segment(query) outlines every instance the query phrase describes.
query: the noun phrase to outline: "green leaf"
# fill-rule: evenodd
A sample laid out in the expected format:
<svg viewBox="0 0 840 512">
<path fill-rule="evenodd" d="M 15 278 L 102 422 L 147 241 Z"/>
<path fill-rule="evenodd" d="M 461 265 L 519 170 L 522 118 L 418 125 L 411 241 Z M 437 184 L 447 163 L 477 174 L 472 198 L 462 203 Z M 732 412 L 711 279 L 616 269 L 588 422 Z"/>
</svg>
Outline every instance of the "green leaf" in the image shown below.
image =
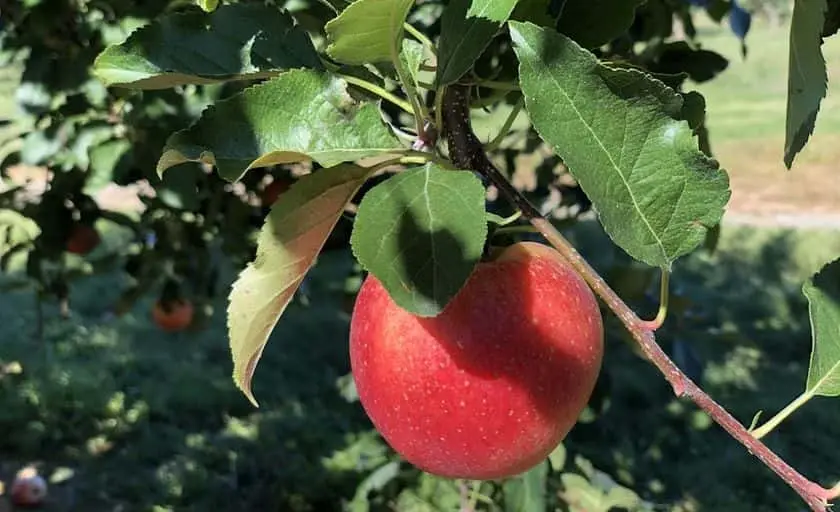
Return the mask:
<svg viewBox="0 0 840 512">
<path fill-rule="evenodd" d="M 501 27 L 500 23 L 477 17 L 468 17 L 467 13 L 471 0 L 452 0 L 448 5 L 443 13 L 441 20 L 441 34 L 439 44 L 439 51 L 436 80 L 436 86 L 445 86 L 456 81 L 467 72 L 489 44 Z"/>
<path fill-rule="evenodd" d="M 570 512 L 608 512 L 617 508 L 624 510 L 637 510 L 642 503 L 638 495 L 631 490 L 616 484 L 608 475 L 592 468 L 590 474 L 591 482 L 581 475 L 574 473 L 565 473 L 561 475 L 563 490 L 560 494 L 561 498 L 568 503 Z"/>
<path fill-rule="evenodd" d="M 232 288 L 228 310 L 228 328 L 234 367 L 233 377 L 237 385 L 256 407 L 257 403 L 253 394 L 251 384 L 255 369 L 271 332 L 316 258 L 347 204 L 369 176 L 371 170 L 350 164 L 345 164 L 303 176 L 275 202 L 259 235 L 256 258 L 240 275 Z"/>
<path fill-rule="evenodd" d="M 118 173 L 128 166 L 132 147 L 131 142 L 125 139 L 113 139 L 105 142 L 89 150 L 89 175 L 85 184 L 85 192 L 93 196 L 100 190 L 112 182 Z"/>
<path fill-rule="evenodd" d="M 424 60 L 424 49 L 423 45 L 414 40 L 404 39 L 402 45 L 402 49 L 400 53 L 400 59 L 404 68 L 409 74 L 416 87 L 420 70 L 420 66 Z"/>
<path fill-rule="evenodd" d="M 0 209 L 0 256 L 6 250 L 13 246 L 28 243 L 36 239 L 41 232 L 40 228 L 34 220 L 14 210 L 8 209 Z"/>
<path fill-rule="evenodd" d="M 296 162 L 311 159 L 326 167 L 375 155 L 403 147 L 384 122 L 376 104 L 357 104 L 347 95 L 345 82 L 337 77 L 311 70 L 292 70 L 209 107 L 195 124 L 170 136 L 157 166 L 158 173 L 185 161 L 200 161 L 217 166 L 221 177 L 235 182 L 250 168 Z"/>
<path fill-rule="evenodd" d="M 171 208 L 176 209 L 192 211 L 197 210 L 200 206 L 198 191 L 198 182 L 205 178 L 199 166 L 191 163 L 182 164 L 172 172 L 166 173 L 162 178 L 162 183 L 156 185 L 156 194 L 162 203 Z"/>
<path fill-rule="evenodd" d="M 399 475 L 400 465 L 399 461 L 392 461 L 376 469 L 359 484 L 353 499 L 349 505 L 352 512 L 366 512 L 371 509 L 367 498 L 371 492 L 378 491 L 382 489 Z"/>
<path fill-rule="evenodd" d="M 395 61 L 403 38 L 403 25 L 414 0 L 357 0 L 346 8 L 340 15 L 326 23 L 325 30 L 331 43 L 326 52 L 335 60 L 347 64 L 359 64 Z"/>
<path fill-rule="evenodd" d="M 584 477 L 575 473 L 565 473 L 561 475 L 561 481 L 564 489 L 560 494 L 561 498 L 569 504 L 570 511 L 575 512 L 607 512 L 608 508 L 605 508 L 603 493 L 595 487 Z"/>
<path fill-rule="evenodd" d="M 455 296 L 472 272 L 482 254 L 487 231 L 485 219 L 485 191 L 480 181 L 470 172 L 445 170 L 430 164 L 404 171 L 379 184 L 367 193 L 359 206 L 351 239 L 353 252 L 363 267 L 379 279 L 399 306 L 418 316 L 434 316 L 440 313 L 448 302 Z"/>
<path fill-rule="evenodd" d="M 826 96 L 828 80 L 824 57 L 821 50 L 822 40 L 821 35 L 823 28 L 825 12 L 827 8 L 826 0 L 796 0 L 791 20 L 786 129 L 786 135 L 784 155 L 784 163 L 789 170 L 796 156 L 804 147 L 813 132 L 822 99 Z"/>
<path fill-rule="evenodd" d="M 473 0 L 467 14 L 468 17 L 478 17 L 485 18 L 491 21 L 502 23 L 507 21 L 517 4 L 519 0 Z"/>
<path fill-rule="evenodd" d="M 547 506 L 545 498 L 546 494 L 546 480 L 548 472 L 548 461 L 543 461 L 528 471 L 516 477 L 505 481 L 502 487 L 505 512 L 545 512 Z"/>
<path fill-rule="evenodd" d="M 840 28 L 840 0 L 827 0 L 827 10 L 824 15 L 825 19 L 822 32 L 821 33 L 824 38 L 829 37 L 837 33 Z"/>
<path fill-rule="evenodd" d="M 601 65 L 593 55 L 565 36 L 530 24 L 511 21 L 510 26 L 515 51 L 520 62 L 520 82 L 532 123 L 541 136 L 564 161 L 596 208 L 601 222 L 612 239 L 631 256 L 652 266 L 669 268 L 675 259 L 695 249 L 704 240 L 707 229 L 719 223 L 730 194 L 727 174 L 701 152 L 688 122 L 681 119 L 683 100 L 676 92 L 641 72 L 630 69 L 612 69 Z"/>
<path fill-rule="evenodd" d="M 585 48 L 593 48 L 598 47 L 609 42 L 629 29 L 634 20 L 636 8 L 646 0 L 566 0 L 556 29 L 571 38 Z"/>
<path fill-rule="evenodd" d="M 195 12 L 171 14 L 137 30 L 123 43 L 106 48 L 94 61 L 94 72 L 105 84 L 144 89 L 160 89 L 188 83 L 201 84 L 232 80 L 251 79 L 272 76 L 280 71 L 300 67 L 322 69 L 321 61 L 308 35 L 300 28 L 295 26 L 291 16 L 277 8 L 250 3 L 223 5 L 212 13 Z"/>
<path fill-rule="evenodd" d="M 809 303 L 809 308 L 813 338 L 811 360 L 807 379 L 806 392 L 813 395 L 828 396 L 840 396 L 840 258 L 824 267 L 807 282 L 803 285 L 803 292 Z"/>
<path fill-rule="evenodd" d="M 521 21 L 528 21 L 541 26 L 552 27 L 556 26 L 556 21 L 549 11 L 552 0 L 519 0 L 514 10 L 510 16 L 510 19 Z"/>
<path fill-rule="evenodd" d="M 217 9 L 220 0 L 196 0 L 196 1 L 200 8 L 206 12 L 212 12 Z"/>
<path fill-rule="evenodd" d="M 564 467 L 566 462 L 567 456 L 567 451 L 563 443 L 560 443 L 551 453 L 549 456 L 549 460 L 552 471 L 556 472 L 561 471 Z"/>
</svg>

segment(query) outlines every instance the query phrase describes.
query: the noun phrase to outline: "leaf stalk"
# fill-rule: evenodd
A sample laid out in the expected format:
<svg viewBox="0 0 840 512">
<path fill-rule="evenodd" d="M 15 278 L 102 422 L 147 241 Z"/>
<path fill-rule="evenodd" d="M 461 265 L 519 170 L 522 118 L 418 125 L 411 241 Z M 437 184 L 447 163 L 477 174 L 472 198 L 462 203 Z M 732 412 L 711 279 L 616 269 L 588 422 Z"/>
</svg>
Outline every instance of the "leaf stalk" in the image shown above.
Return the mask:
<svg viewBox="0 0 840 512">
<path fill-rule="evenodd" d="M 751 430 L 752 435 L 757 439 L 761 439 L 773 430 L 782 422 L 794 412 L 797 410 L 814 396 L 812 391 L 806 391 L 803 393 L 761 426 Z"/>
<path fill-rule="evenodd" d="M 429 49 L 433 55 L 437 55 L 436 47 L 428 37 L 420 31 L 408 23 L 404 23 L 404 30 L 407 32 L 419 42 Z"/>
<path fill-rule="evenodd" d="M 662 268 L 661 272 L 659 302 L 659 308 L 654 319 L 649 321 L 643 321 L 644 327 L 652 331 L 659 329 L 665 322 L 667 316 L 669 301 L 669 290 L 670 272 Z"/>
<path fill-rule="evenodd" d="M 497 149 L 506 136 L 524 106 L 524 96 L 521 96 L 508 116 L 496 137 L 485 146 L 485 151 L 489 152 Z"/>
</svg>

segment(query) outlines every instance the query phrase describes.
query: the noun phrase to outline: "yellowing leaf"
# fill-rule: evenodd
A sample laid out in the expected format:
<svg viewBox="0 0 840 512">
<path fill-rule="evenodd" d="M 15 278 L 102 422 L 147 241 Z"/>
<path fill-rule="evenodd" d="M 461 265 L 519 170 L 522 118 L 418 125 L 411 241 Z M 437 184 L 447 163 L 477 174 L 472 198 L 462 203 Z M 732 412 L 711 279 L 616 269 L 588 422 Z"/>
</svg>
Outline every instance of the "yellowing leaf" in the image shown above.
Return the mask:
<svg viewBox="0 0 840 512">
<path fill-rule="evenodd" d="M 368 177 L 372 170 L 349 164 L 345 164 L 315 172 L 304 176 L 279 198 L 273 207 L 259 235 L 256 259 L 242 272 L 232 288 L 228 310 L 228 324 L 230 343 L 234 366 L 233 377 L 237 385 L 253 404 L 257 405 L 251 384 L 255 369 L 271 332 L 316 258 L 346 205 Z"/>
</svg>

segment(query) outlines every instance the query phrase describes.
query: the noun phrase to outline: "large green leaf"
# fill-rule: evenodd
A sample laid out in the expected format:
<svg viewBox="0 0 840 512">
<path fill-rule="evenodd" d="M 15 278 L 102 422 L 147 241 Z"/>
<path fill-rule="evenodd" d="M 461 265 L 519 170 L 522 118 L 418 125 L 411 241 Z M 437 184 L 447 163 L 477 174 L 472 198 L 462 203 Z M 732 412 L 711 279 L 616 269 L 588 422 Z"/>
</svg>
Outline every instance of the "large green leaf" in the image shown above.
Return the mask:
<svg viewBox="0 0 840 512">
<path fill-rule="evenodd" d="M 727 174 L 700 151 L 689 123 L 682 119 L 682 97 L 662 83 L 639 71 L 627 69 L 611 69 L 600 64 L 595 57 L 566 36 L 530 24 L 511 21 L 510 26 L 515 51 L 520 61 L 520 80 L 530 118 L 535 128 L 564 161 L 596 208 L 603 226 L 612 239 L 633 257 L 650 265 L 669 268 L 674 259 L 691 251 L 704 241 L 707 229 L 719 223 L 730 194 Z"/>
<path fill-rule="evenodd" d="M 609 42 L 629 29 L 634 20 L 636 8 L 646 0 L 566 0 L 557 26 L 558 30 L 573 39 L 585 48 L 593 48 L 598 47 Z"/>
<path fill-rule="evenodd" d="M 811 358 L 806 387 L 806 392 L 812 395 L 833 396 L 840 396 L 840 258 L 827 265 L 803 286 L 803 292 L 808 299 L 812 329 L 813 342 Z"/>
<path fill-rule="evenodd" d="M 471 0 L 452 0 L 447 6 L 441 18 L 441 31 L 436 79 L 437 86 L 447 85 L 456 81 L 468 71 L 486 48 L 501 27 L 500 23 L 477 17 L 468 17 L 467 13 Z"/>
<path fill-rule="evenodd" d="M 546 483 L 549 467 L 548 461 L 543 461 L 528 471 L 511 479 L 506 480 L 503 485 L 504 507 L 505 512 L 543 512 L 547 510 L 546 497 Z"/>
<path fill-rule="evenodd" d="M 481 17 L 493 21 L 501 23 L 507 21 L 517 4 L 519 0 L 473 0 L 466 16 L 473 17 Z"/>
<path fill-rule="evenodd" d="M 826 0 L 796 0 L 793 10 L 790 33 L 787 110 L 784 161 L 787 168 L 791 168 L 794 158 L 804 147 L 813 132 L 822 99 L 826 96 L 828 78 L 824 59 L 821 49 L 822 41 L 821 34 L 823 29 L 825 12 L 827 8 Z"/>
<path fill-rule="evenodd" d="M 271 332 L 309 270 L 348 202 L 357 192 L 369 175 L 370 170 L 349 163 L 303 176 L 275 202 L 259 235 L 256 259 L 242 272 L 232 287 L 228 309 L 228 328 L 234 367 L 233 376 L 236 383 L 253 404 L 257 405 L 251 385 L 255 369 Z"/>
<path fill-rule="evenodd" d="M 400 49 L 403 36 L 403 25 L 414 0 L 358 0 L 346 8 L 340 15 L 327 23 L 325 29 L 331 42 L 326 51 L 334 60 L 347 64 L 359 64 L 383 62 L 395 62 Z"/>
<path fill-rule="evenodd" d="M 433 316 L 439 314 L 460 289 L 471 273 L 482 254 L 487 231 L 485 216 L 485 190 L 480 181 L 470 172 L 449 171 L 428 164 L 399 173 L 376 186 L 366 194 L 359 207 L 351 238 L 352 250 L 363 267 L 379 279 L 399 306 L 419 316 Z"/>
<path fill-rule="evenodd" d="M 235 182 L 250 168 L 312 159 L 325 167 L 374 155 L 401 147 L 400 143 L 383 121 L 377 105 L 370 103 L 360 105 L 353 102 L 346 92 L 346 83 L 339 78 L 313 70 L 292 70 L 209 107 L 195 124 L 170 136 L 157 167 L 159 173 L 184 161 L 200 161 L 216 165 L 221 176 Z"/>
<path fill-rule="evenodd" d="M 194 83 L 209 83 L 237 79 L 249 79 L 271 76 L 282 70 L 301 67 L 322 69 L 321 61 L 308 35 L 301 28 L 297 27 L 289 14 L 276 8 L 252 3 L 222 5 L 212 13 L 195 12 L 171 14 L 135 31 L 125 42 L 106 48 L 97 58 L 94 64 L 94 72 L 105 84 L 144 89 L 169 88 L 179 84 Z"/>
</svg>

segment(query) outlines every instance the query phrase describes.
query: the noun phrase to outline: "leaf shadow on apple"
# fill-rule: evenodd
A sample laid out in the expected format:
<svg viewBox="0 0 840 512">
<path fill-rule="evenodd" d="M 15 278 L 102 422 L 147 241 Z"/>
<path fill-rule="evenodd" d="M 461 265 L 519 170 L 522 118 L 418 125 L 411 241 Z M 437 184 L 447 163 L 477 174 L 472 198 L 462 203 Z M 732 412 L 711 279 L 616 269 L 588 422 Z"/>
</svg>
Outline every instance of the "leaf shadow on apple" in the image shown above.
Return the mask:
<svg viewBox="0 0 840 512">
<path fill-rule="evenodd" d="M 507 265 L 499 267 L 481 267 L 473 274 L 468 296 L 459 297 L 467 300 L 454 301 L 438 318 L 419 320 L 419 324 L 434 338 L 440 340 L 453 364 L 471 377 L 494 383 L 486 389 L 488 398 L 498 391 L 499 401 L 488 409 L 488 414 L 508 415 L 508 406 L 504 399 L 512 393 L 526 399 L 545 422 L 568 413 L 576 415 L 590 394 L 579 389 L 586 380 L 577 378 L 589 372 L 588 354 L 575 353 L 573 346 L 550 342 L 559 337 L 574 336 L 580 332 L 579 319 L 562 313 L 563 304 L 553 303 L 541 281 L 544 276 L 538 276 L 522 265 Z M 480 296 L 493 297 L 495 301 L 478 300 Z M 575 309 L 570 303 L 568 310 Z"/>
<path fill-rule="evenodd" d="M 411 297 L 411 302 L 419 309 L 426 311 L 440 311 L 457 293 L 476 265 L 478 255 L 469 258 L 465 253 L 464 245 L 457 235 L 447 228 L 432 231 L 422 228 L 416 217 L 406 204 L 404 214 L 400 216 L 398 229 L 399 261 L 395 270 L 399 273 L 406 291 Z"/>
</svg>

